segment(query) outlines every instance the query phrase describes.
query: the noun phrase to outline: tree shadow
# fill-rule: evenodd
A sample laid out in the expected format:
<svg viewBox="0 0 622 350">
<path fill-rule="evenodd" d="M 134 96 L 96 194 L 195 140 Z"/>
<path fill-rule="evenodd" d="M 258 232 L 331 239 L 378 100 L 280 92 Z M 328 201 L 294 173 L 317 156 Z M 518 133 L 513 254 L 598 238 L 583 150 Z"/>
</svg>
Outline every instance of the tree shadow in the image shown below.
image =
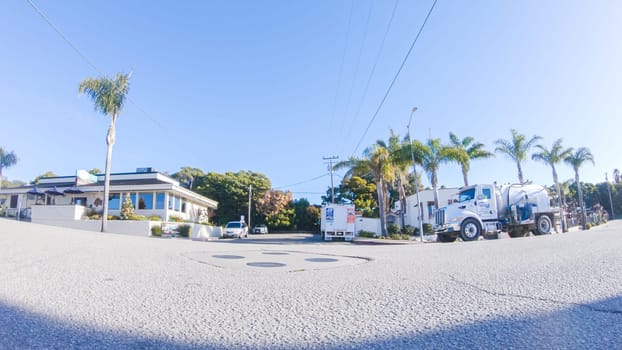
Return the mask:
<svg viewBox="0 0 622 350">
<path fill-rule="evenodd" d="M 0 302 L 0 349 L 223 349 L 319 349 L 337 350 L 342 349 L 609 349 L 622 349 L 622 297 L 615 297 L 588 304 L 572 304 L 560 311 L 534 316 L 499 317 L 442 329 L 415 331 L 405 335 L 391 335 L 392 330 L 387 328 L 385 338 L 344 341 L 332 344 L 325 343 L 292 345 L 276 343 L 269 346 L 257 346 L 249 339 L 238 346 L 207 343 L 203 341 L 187 342 L 168 339 L 151 338 L 119 331 L 97 329 L 84 325 L 68 324 L 55 319 Z M 417 329 L 425 329 L 425 325 L 418 325 Z"/>
</svg>

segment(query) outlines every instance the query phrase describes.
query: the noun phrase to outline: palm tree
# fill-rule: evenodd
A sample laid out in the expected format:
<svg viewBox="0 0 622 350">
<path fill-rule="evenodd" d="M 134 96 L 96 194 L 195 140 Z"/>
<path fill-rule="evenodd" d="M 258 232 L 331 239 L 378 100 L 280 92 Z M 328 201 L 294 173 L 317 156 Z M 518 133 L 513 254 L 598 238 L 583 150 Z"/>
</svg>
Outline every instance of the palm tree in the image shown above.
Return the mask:
<svg viewBox="0 0 622 350">
<path fill-rule="evenodd" d="M 614 180 L 616 184 L 621 182 L 621 174 L 620 170 L 616 168 L 613 172 Z"/>
<path fill-rule="evenodd" d="M 93 100 L 95 109 L 106 115 L 110 116 L 111 120 L 106 139 L 107 149 L 107 154 L 105 168 L 104 195 L 101 232 L 105 232 L 107 225 L 110 172 L 112 152 L 112 147 L 115 142 L 115 128 L 116 122 L 123 108 L 129 89 L 129 84 L 130 74 L 117 73 L 113 79 L 107 77 L 95 78 L 88 78 L 82 81 L 79 86 L 79 92 L 87 95 Z"/>
<path fill-rule="evenodd" d="M 381 224 L 381 235 L 387 236 L 386 213 L 386 205 L 387 201 L 386 188 L 386 184 L 394 181 L 395 173 L 391 161 L 391 157 L 389 151 L 382 141 L 380 141 L 365 150 L 361 159 L 353 157 L 348 160 L 339 162 L 333 166 L 334 170 L 349 168 L 344 177 L 346 178 L 350 177 L 354 174 L 365 175 L 371 175 L 376 183 L 376 187 L 378 198 L 380 222 Z"/>
<path fill-rule="evenodd" d="M 443 145 L 440 139 L 437 138 L 433 139 L 429 139 L 426 144 L 424 144 L 414 139 L 411 144 L 415 157 L 415 162 L 418 162 L 429 176 L 434 192 L 435 207 L 439 208 L 438 191 L 438 170 L 441 164 L 447 163 L 453 161 L 461 163 L 465 160 L 466 156 L 465 152 L 450 146 Z"/>
<path fill-rule="evenodd" d="M 496 146 L 495 152 L 505 153 L 509 158 L 516 162 L 518 172 L 519 182 L 524 184 L 524 180 L 521 163 L 527 159 L 527 154 L 530 148 L 534 146 L 542 137 L 533 135 L 532 138 L 527 141 L 526 136 L 518 133 L 515 129 L 511 129 L 512 136 L 512 140 L 506 140 L 500 139 L 495 142 Z"/>
<path fill-rule="evenodd" d="M 392 129 L 387 147 L 390 154 L 390 158 L 394 171 L 395 185 L 397 188 L 399 194 L 400 208 L 400 215 L 401 227 L 405 228 L 405 211 L 407 206 L 406 199 L 406 191 L 405 184 L 408 183 L 408 165 L 412 162 L 410 158 L 410 154 L 407 153 L 408 148 L 406 147 L 404 142 L 400 142 L 399 135 L 396 135 Z"/>
<path fill-rule="evenodd" d="M 577 188 L 579 199 L 579 205 L 581 209 L 582 217 L 582 221 L 583 229 L 585 229 L 587 221 L 586 214 L 584 206 L 583 198 L 583 194 L 579 179 L 579 169 L 583 164 L 584 162 L 588 161 L 595 165 L 594 159 L 592 154 L 589 149 L 585 147 L 582 147 L 576 150 L 576 152 L 572 153 L 572 148 L 569 155 L 563 159 L 565 162 L 572 167 L 575 173 L 575 181 Z"/>
<path fill-rule="evenodd" d="M 549 150 L 544 146 L 540 144 L 534 146 L 540 151 L 532 155 L 532 160 L 541 161 L 550 166 L 551 168 L 555 187 L 557 194 L 562 230 L 565 233 L 567 230 L 564 219 L 562 200 L 562 196 L 555 165 L 559 163 L 572 154 L 572 149 L 568 148 L 564 149 L 562 145 L 562 139 L 560 138 L 554 142 L 550 150 Z"/>
<path fill-rule="evenodd" d="M 468 136 L 461 140 L 454 134 L 451 131 L 449 134 L 451 143 L 453 147 L 464 152 L 466 156 L 461 159 L 460 163 L 461 165 L 464 183 L 465 186 L 469 186 L 468 177 L 468 172 L 470 169 L 470 161 L 476 159 L 482 159 L 494 157 L 494 154 L 485 150 L 484 144 L 478 142 L 474 143 L 474 138 L 469 136 Z"/>
<path fill-rule="evenodd" d="M 1 147 L 0 148 L 0 190 L 2 187 L 2 170 L 6 168 L 8 168 L 16 164 L 18 160 L 17 157 L 13 151 L 10 152 L 6 151 Z"/>
</svg>

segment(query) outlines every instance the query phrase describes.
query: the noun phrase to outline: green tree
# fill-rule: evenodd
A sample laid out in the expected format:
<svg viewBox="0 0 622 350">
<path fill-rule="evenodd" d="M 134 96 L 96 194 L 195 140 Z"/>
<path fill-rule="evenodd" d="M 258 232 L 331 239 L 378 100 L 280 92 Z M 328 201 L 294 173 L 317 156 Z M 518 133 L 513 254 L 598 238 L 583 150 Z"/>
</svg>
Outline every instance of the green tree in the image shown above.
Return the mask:
<svg viewBox="0 0 622 350">
<path fill-rule="evenodd" d="M 397 197 L 400 203 L 400 217 L 401 227 L 406 227 L 405 220 L 406 197 L 407 195 L 406 188 L 409 181 L 408 172 L 408 167 L 412 162 L 409 152 L 408 141 L 405 139 L 404 141 L 400 141 L 399 135 L 395 134 L 391 129 L 388 145 L 386 145 L 389 151 L 391 161 L 394 172 L 394 179 L 393 186 L 397 193 Z"/>
<path fill-rule="evenodd" d="M 106 138 L 107 152 L 105 167 L 104 194 L 103 208 L 101 232 L 105 232 L 107 228 L 108 204 L 110 181 L 110 173 L 112 153 L 112 148 L 115 142 L 116 136 L 116 122 L 124 106 L 129 90 L 129 84 L 130 74 L 117 73 L 114 78 L 103 77 L 99 78 L 88 78 L 82 81 L 79 86 L 79 93 L 85 94 L 91 98 L 94 104 L 96 110 L 110 117 L 110 124 Z"/>
<path fill-rule="evenodd" d="M 180 168 L 180 170 L 172 175 L 173 178 L 178 180 L 182 186 L 186 187 L 192 190 L 196 189 L 202 185 L 201 180 L 205 176 L 204 172 L 200 169 L 187 166 Z"/>
<path fill-rule="evenodd" d="M 613 174 L 615 183 L 617 184 L 621 182 L 621 175 L 620 170 L 616 168 L 615 170 L 614 168 Z"/>
<path fill-rule="evenodd" d="M 102 173 L 102 170 L 98 168 L 92 168 L 92 169 L 88 171 L 88 173 L 94 175 L 98 175 Z"/>
<path fill-rule="evenodd" d="M 439 208 L 438 189 L 438 171 L 441 165 L 453 161 L 460 163 L 464 160 L 466 156 L 464 152 L 453 147 L 442 144 L 441 140 L 437 138 L 433 139 L 429 139 L 426 144 L 424 144 L 414 139 L 410 144 L 413 149 L 415 160 L 418 164 L 420 164 L 428 176 L 432 185 L 434 192 L 435 207 Z"/>
<path fill-rule="evenodd" d="M 52 171 L 47 171 L 42 174 L 37 176 L 34 180 L 31 181 L 31 184 L 35 185 L 39 184 L 40 180 L 40 179 L 44 178 L 57 177 L 58 175 Z"/>
<path fill-rule="evenodd" d="M 199 179 L 201 185 L 195 189 L 195 191 L 218 202 L 218 208 L 213 219 L 215 223 L 221 225 L 233 220 L 239 220 L 241 215 L 246 216 L 248 211 L 248 200 L 249 186 L 252 186 L 252 197 L 251 202 L 254 203 L 270 188 L 270 180 L 263 174 L 247 171 L 241 171 L 236 173 L 230 172 L 222 174 L 211 172 Z M 251 211 L 252 219 L 252 223 L 262 221 L 257 211 Z"/>
<path fill-rule="evenodd" d="M 1 146 L 0 149 L 0 189 L 2 188 L 3 170 L 4 169 L 8 168 L 16 164 L 18 160 L 18 159 L 14 152 L 12 151 L 5 151 Z"/>
<path fill-rule="evenodd" d="M 562 145 L 562 139 L 560 138 L 553 143 L 551 149 L 547 149 L 544 145 L 539 144 L 534 147 L 539 151 L 531 156 L 533 160 L 543 162 L 551 167 L 554 184 L 557 195 L 558 203 L 560 214 L 560 218 L 562 218 L 562 230 L 566 233 L 566 225 L 564 219 L 562 197 L 561 189 L 559 183 L 557 171 L 555 166 L 561 162 L 572 153 L 572 148 L 564 148 Z"/>
<path fill-rule="evenodd" d="M 126 195 L 120 211 L 120 219 L 123 220 L 133 220 L 135 219 L 134 206 L 133 204 L 129 193 L 126 194 Z"/>
<path fill-rule="evenodd" d="M 484 159 L 494 157 L 493 153 L 487 151 L 484 144 L 475 141 L 473 137 L 468 136 L 461 140 L 453 132 L 449 133 L 451 145 L 456 149 L 464 152 L 464 156 L 460 158 L 459 162 L 461 166 L 462 173 L 465 186 L 469 186 L 468 176 L 468 172 L 470 169 L 470 164 L 471 160 L 480 159 Z"/>
<path fill-rule="evenodd" d="M 394 182 L 395 174 L 390 157 L 389 150 L 381 143 L 377 143 L 369 147 L 363 152 L 363 158 L 359 158 L 353 157 L 348 160 L 337 163 L 334 167 L 335 170 L 349 168 L 345 177 L 350 177 L 355 174 L 362 175 L 370 175 L 376 184 L 379 208 L 379 213 L 381 228 L 381 235 L 387 236 L 386 213 L 387 194 L 386 187 L 387 183 Z"/>
<path fill-rule="evenodd" d="M 524 184 L 524 178 L 521 164 L 527 159 L 528 152 L 542 137 L 534 135 L 528 141 L 526 136 L 518 133 L 516 129 L 511 129 L 512 139 L 508 140 L 500 139 L 494 142 L 497 146 L 494 151 L 496 152 L 502 153 L 515 162 L 517 166 L 519 182 Z"/>
<path fill-rule="evenodd" d="M 579 207 L 581 208 L 583 229 L 585 229 L 586 223 L 586 215 L 582 189 L 580 185 L 579 176 L 579 169 L 584 163 L 589 161 L 593 164 L 595 164 L 593 156 L 589 149 L 585 147 L 581 147 L 571 154 L 564 158 L 564 161 L 573 168 L 575 175 L 575 182 L 577 186 L 578 190 Z"/>
<path fill-rule="evenodd" d="M 354 204 L 356 209 L 362 211 L 364 217 L 374 217 L 375 213 L 378 213 L 377 186 L 374 183 L 363 177 L 353 175 L 353 176 L 344 179 L 342 183 L 339 187 L 340 192 L 350 203 Z"/>
</svg>

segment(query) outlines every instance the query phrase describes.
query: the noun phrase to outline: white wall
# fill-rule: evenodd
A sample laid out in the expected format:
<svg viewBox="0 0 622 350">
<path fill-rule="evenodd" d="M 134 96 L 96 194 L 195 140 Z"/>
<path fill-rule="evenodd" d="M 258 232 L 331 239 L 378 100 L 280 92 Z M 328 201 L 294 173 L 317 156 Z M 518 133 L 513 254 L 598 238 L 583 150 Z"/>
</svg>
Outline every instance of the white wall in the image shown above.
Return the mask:
<svg viewBox="0 0 622 350">
<path fill-rule="evenodd" d="M 358 236 L 358 233 L 362 230 L 370 232 L 374 232 L 377 236 L 381 234 L 380 223 L 380 218 L 372 218 L 356 217 L 355 226 L 355 236 Z"/>
<path fill-rule="evenodd" d="M 414 206 L 417 204 L 416 195 L 411 195 L 406 198 L 407 206 L 405 214 L 405 223 L 416 228 L 419 227 L 419 207 Z M 429 223 L 433 224 L 434 220 L 433 212 L 431 216 L 430 215 L 428 207 L 428 203 L 434 201 L 434 190 L 424 190 L 419 193 L 420 204 L 421 203 L 423 207 L 423 223 Z M 444 189 L 439 189 L 439 206 L 442 207 L 447 205 L 450 198 L 459 192 L 459 189 L 455 188 L 446 188 Z M 399 215 L 396 223 L 400 224 Z"/>
</svg>

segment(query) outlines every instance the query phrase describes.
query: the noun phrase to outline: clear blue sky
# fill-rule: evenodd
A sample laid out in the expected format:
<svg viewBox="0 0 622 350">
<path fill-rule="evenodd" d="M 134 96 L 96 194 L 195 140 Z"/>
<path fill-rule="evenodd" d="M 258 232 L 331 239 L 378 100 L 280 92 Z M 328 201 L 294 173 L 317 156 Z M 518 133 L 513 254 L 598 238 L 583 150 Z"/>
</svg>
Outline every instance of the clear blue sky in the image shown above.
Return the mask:
<svg viewBox="0 0 622 350">
<path fill-rule="evenodd" d="M 492 150 L 494 140 L 510 138 L 510 127 L 526 135 L 541 135 L 548 148 L 556 138 L 563 138 L 565 147 L 590 147 L 597 165 L 586 164 L 581 170 L 582 181 L 601 182 L 615 168 L 622 168 L 620 157 L 622 78 L 622 2 L 614 1 L 439 1 L 389 97 L 364 138 L 364 132 L 433 2 L 400 0 L 383 48 L 379 51 L 395 2 L 358 0 L 296 1 L 188 1 L 181 2 L 69 1 L 33 0 L 66 37 L 105 74 L 133 71 L 130 97 L 140 107 L 128 102 L 119 120 L 111 171 L 126 172 L 148 166 L 171 173 L 186 165 L 216 172 L 251 170 L 267 174 L 275 188 L 292 190 L 296 198 L 306 197 L 316 204 L 331 183 L 322 156 L 359 157 L 363 149 L 379 139 L 388 139 L 390 129 L 404 136 L 411 108 L 416 105 L 412 138 L 424 140 L 430 135 L 447 141 L 450 130 L 461 137 L 472 136 Z M 16 152 L 20 162 L 4 172 L 9 179 L 28 181 L 48 170 L 64 176 L 74 174 L 77 169 L 104 168 L 106 131 L 109 119 L 95 111 L 89 98 L 78 95 L 77 88 L 82 78 L 99 76 L 37 13 L 27 1 L 9 0 L 0 2 L 0 77 L 0 146 Z M 514 163 L 499 154 L 496 159 L 472 162 L 471 182 L 509 182 L 518 180 Z M 552 184 L 551 170 L 544 165 L 530 160 L 524 164 L 525 177 L 541 184 Z M 441 167 L 439 182 L 448 187 L 460 187 L 462 180 L 458 165 Z M 563 164 L 558 167 L 561 181 L 573 177 L 572 170 Z"/>
</svg>

